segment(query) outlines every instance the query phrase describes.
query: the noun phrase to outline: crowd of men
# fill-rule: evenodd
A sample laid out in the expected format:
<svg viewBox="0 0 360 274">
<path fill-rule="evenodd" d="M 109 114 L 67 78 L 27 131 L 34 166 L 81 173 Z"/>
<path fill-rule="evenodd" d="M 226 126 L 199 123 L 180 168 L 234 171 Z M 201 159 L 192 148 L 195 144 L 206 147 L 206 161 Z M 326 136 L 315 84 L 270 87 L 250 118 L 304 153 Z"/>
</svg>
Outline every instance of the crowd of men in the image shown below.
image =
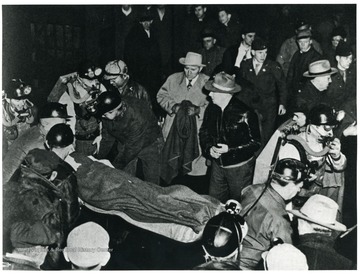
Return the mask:
<svg viewBox="0 0 360 274">
<path fill-rule="evenodd" d="M 99 225 L 94 215 L 86 215 L 86 204 L 101 200 L 102 205 L 108 205 L 106 198 L 121 192 L 120 182 L 137 186 L 142 182 L 148 191 L 165 195 L 162 191 L 178 185 L 184 185 L 195 191 L 194 196 L 208 195 L 212 205 L 221 204 L 222 212 L 208 215 L 195 248 L 193 264 L 185 264 L 184 269 L 299 270 L 341 270 L 356 269 L 356 264 L 335 250 L 335 241 L 352 232 L 343 223 L 350 223 L 347 216 L 356 216 L 356 209 L 349 209 L 346 195 L 356 182 L 356 174 L 347 168 L 348 161 L 355 161 L 357 127 L 356 112 L 356 62 L 354 46 L 347 41 L 349 31 L 346 25 L 334 24 L 321 41 L 314 40 L 312 25 L 301 18 L 295 18 L 294 35 L 281 41 L 276 60 L 268 59 L 270 44 L 258 35 L 254 26 L 241 21 L 227 6 L 219 6 L 214 18 L 207 15 L 207 6 L 193 5 L 192 16 L 184 27 L 187 32 L 185 54 L 178 61 L 182 71 L 169 73 L 170 55 L 165 45 L 169 41 L 152 30 L 167 32 L 161 27 L 167 17 L 165 6 L 151 7 L 135 17 L 131 6 L 123 5 L 121 19 L 128 33 L 116 36 L 121 50 L 121 59 L 111 60 L 102 68 L 92 60 L 85 60 L 69 74 L 60 76 L 48 96 L 46 104 L 40 108 L 29 101 L 29 96 L 37 91 L 20 79 L 12 79 L 5 87 L 3 94 L 3 144 L 4 236 L 4 269 L 72 269 L 77 270 L 122 269 L 144 269 L 144 265 L 131 266 L 112 263 L 106 269 L 107 262 L 127 260 L 116 256 L 110 247 L 126 248 L 126 235 L 118 239 L 108 225 Z M 97 161 L 104 165 L 84 185 L 84 166 Z M 110 184 L 96 184 L 97 189 L 91 189 L 91 197 L 84 195 L 93 181 L 103 177 L 110 180 Z M 144 190 L 124 188 L 122 195 L 134 195 Z M 146 207 L 136 204 L 116 210 L 123 210 Z M 188 204 L 190 210 L 194 197 L 184 197 Z M 104 166 L 120 171 L 111 174 Z M 160 216 L 166 212 L 155 207 Z M 342 150 L 342 144 L 346 145 L 348 154 Z M 137 233 L 129 229 L 126 233 Z"/>
</svg>

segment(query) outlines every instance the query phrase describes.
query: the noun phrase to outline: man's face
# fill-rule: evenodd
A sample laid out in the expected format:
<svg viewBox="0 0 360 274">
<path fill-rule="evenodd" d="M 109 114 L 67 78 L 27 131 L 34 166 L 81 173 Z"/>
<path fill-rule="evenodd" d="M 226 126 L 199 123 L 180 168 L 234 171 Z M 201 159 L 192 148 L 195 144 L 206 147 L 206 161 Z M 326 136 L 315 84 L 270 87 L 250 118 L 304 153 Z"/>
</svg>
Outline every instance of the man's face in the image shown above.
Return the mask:
<svg viewBox="0 0 360 274">
<path fill-rule="evenodd" d="M 144 30 L 150 30 L 151 25 L 153 21 L 151 20 L 146 20 L 148 21 L 143 21 L 139 23 L 143 26 Z"/>
<path fill-rule="evenodd" d="M 292 120 L 296 122 L 296 124 L 300 127 L 305 126 L 306 122 L 306 117 L 304 113 L 300 112 L 295 112 L 293 116 L 293 119 Z"/>
<path fill-rule="evenodd" d="M 338 66 L 344 70 L 350 69 L 349 68 L 353 60 L 353 55 L 349 55 L 351 56 L 336 56 L 336 60 L 338 61 Z"/>
<path fill-rule="evenodd" d="M 283 191 L 284 190 L 282 194 L 283 199 L 287 201 L 288 200 L 290 200 L 295 197 L 298 192 L 300 192 L 300 191 L 303 186 L 303 182 L 296 184 L 294 182 L 290 182 L 285 186 L 283 187 Z"/>
<path fill-rule="evenodd" d="M 253 51 L 254 57 L 255 58 L 257 62 L 262 63 L 266 60 L 267 54 L 267 49 L 263 49 L 265 50 L 255 50 Z"/>
<path fill-rule="evenodd" d="M 43 118 L 39 120 L 44 133 L 47 134 L 48 132 L 54 125 L 59 124 L 64 124 L 66 123 L 66 119 L 60 118 Z"/>
<path fill-rule="evenodd" d="M 103 114 L 102 117 L 109 120 L 114 120 L 117 116 L 119 112 L 118 110 L 119 110 L 121 103 L 119 106 L 114 109 Z"/>
<path fill-rule="evenodd" d="M 203 45 L 206 50 L 209 50 L 214 47 L 215 43 L 216 43 L 216 39 L 215 39 L 212 37 L 205 37 L 201 40 L 203 40 Z"/>
<path fill-rule="evenodd" d="M 244 42 L 247 46 L 251 46 L 253 41 L 254 41 L 254 39 L 256 35 L 256 33 L 254 32 L 250 33 L 247 33 L 242 35 L 243 40 Z"/>
<path fill-rule="evenodd" d="M 215 92 L 211 91 L 209 94 L 209 95 L 211 98 L 214 104 L 219 105 L 217 106 L 221 106 L 221 102 L 222 102 L 224 98 L 224 94 L 223 93 Z"/>
<path fill-rule="evenodd" d="M 201 67 L 197 66 L 186 65 L 184 68 L 184 72 L 186 76 L 187 79 L 190 80 L 194 79 L 200 72 L 201 71 Z"/>
<path fill-rule="evenodd" d="M 332 82 L 331 77 L 330 75 L 325 75 L 327 76 L 323 76 L 315 77 L 314 80 L 313 80 L 316 85 L 316 87 L 320 90 L 318 91 L 323 91 L 327 89 L 330 83 Z"/>
<path fill-rule="evenodd" d="M 205 15 L 206 10 L 207 9 L 202 6 L 196 6 L 194 11 L 197 18 L 199 19 L 203 19 Z"/>
<path fill-rule="evenodd" d="M 331 40 L 333 48 L 335 49 L 338 45 L 341 40 L 343 40 L 343 37 L 339 35 L 332 37 L 332 42 Z"/>
<path fill-rule="evenodd" d="M 302 38 L 298 40 L 297 40 L 299 47 L 300 51 L 305 52 L 303 51 L 307 51 L 310 47 L 312 43 L 312 41 L 310 37 L 306 38 Z"/>
<path fill-rule="evenodd" d="M 320 136 L 321 137 L 320 140 L 321 140 L 325 137 L 333 137 L 333 126 L 327 125 L 312 125 L 311 123 L 310 128 L 310 132 L 314 133 L 316 136 Z"/>
<path fill-rule="evenodd" d="M 218 17 L 221 24 L 227 24 L 230 19 L 230 18 L 229 14 L 225 11 L 221 11 L 218 13 Z"/>
<path fill-rule="evenodd" d="M 125 75 L 121 74 L 122 75 L 119 75 L 109 80 L 110 84 L 115 87 L 118 88 L 120 88 L 124 86 L 127 78 L 126 79 Z"/>
<path fill-rule="evenodd" d="M 26 105 L 26 99 L 10 99 L 10 102 L 13 108 L 15 108 L 15 111 L 19 112 L 24 110 Z"/>
</svg>

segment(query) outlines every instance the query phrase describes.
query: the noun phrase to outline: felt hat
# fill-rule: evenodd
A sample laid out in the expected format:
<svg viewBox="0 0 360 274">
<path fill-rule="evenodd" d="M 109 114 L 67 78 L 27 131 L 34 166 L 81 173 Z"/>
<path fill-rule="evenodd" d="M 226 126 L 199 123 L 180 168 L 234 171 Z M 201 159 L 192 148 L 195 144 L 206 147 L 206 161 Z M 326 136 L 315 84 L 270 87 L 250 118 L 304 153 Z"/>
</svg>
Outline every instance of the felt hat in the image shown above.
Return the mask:
<svg viewBox="0 0 360 274">
<path fill-rule="evenodd" d="M 210 80 L 205 83 L 205 88 L 210 91 L 214 92 L 223 93 L 228 93 L 232 94 L 240 91 L 241 87 L 237 84 L 235 82 L 235 77 L 225 73 L 226 72 L 221 72 L 217 74 L 216 74 L 214 78 L 214 80 Z"/>
<path fill-rule="evenodd" d="M 319 60 L 309 64 L 308 71 L 307 71 L 302 75 L 305 77 L 318 77 L 322 76 L 331 75 L 337 72 L 338 71 L 336 68 L 332 68 L 330 65 L 330 62 L 327 60 Z"/>
<path fill-rule="evenodd" d="M 340 231 L 346 231 L 346 226 L 336 220 L 337 215 L 339 207 L 337 203 L 331 199 L 322 195 L 316 194 L 311 196 L 299 210 L 288 210 L 288 212 L 299 218 L 303 219 L 312 223 L 314 223 L 333 230 Z"/>
<path fill-rule="evenodd" d="M 179 59 L 179 63 L 186 66 L 186 65 L 195 66 L 204 67 L 207 65 L 202 64 L 202 55 L 197 53 L 192 52 L 188 52 L 186 55 L 186 57 L 183 57 Z"/>
</svg>

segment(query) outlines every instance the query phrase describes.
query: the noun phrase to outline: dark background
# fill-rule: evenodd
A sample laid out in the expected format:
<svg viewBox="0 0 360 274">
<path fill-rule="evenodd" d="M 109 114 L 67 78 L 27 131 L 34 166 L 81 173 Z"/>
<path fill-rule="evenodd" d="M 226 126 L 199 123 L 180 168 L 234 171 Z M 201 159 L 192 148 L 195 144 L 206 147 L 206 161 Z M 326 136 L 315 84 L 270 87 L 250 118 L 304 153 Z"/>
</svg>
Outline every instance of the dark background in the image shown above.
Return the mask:
<svg viewBox="0 0 360 274">
<path fill-rule="evenodd" d="M 115 40 L 115 31 L 122 26 L 116 26 L 115 14 L 121 9 L 121 5 L 31 5 L 18 5 L 14 6 L 2 5 L 3 27 L 3 87 L 10 78 L 19 78 L 32 84 L 33 88 L 33 102 L 41 106 L 46 100 L 47 95 L 60 75 L 66 74 L 74 71 L 79 63 L 84 58 L 92 59 L 100 65 L 104 65 L 109 61 L 118 58 Z M 228 5 L 239 22 L 256 26 L 258 35 L 270 41 L 269 58 L 274 60 L 282 41 L 293 35 L 293 27 L 279 20 L 281 10 L 284 5 L 247 5 Z M 355 44 L 356 26 L 356 5 L 349 4 L 345 5 L 314 5 L 296 4 L 290 5 L 293 19 L 300 17 L 305 19 L 314 26 L 327 19 L 335 12 L 341 10 L 345 13 L 346 22 L 349 26 L 351 43 Z M 194 15 L 188 5 L 167 5 L 173 19 L 172 72 L 180 70 L 178 59 L 186 54 L 182 49 L 185 42 L 180 35 L 185 20 Z M 207 15 L 217 18 L 216 9 L 218 5 L 207 5 Z M 144 6 L 132 6 L 138 10 Z"/>
</svg>

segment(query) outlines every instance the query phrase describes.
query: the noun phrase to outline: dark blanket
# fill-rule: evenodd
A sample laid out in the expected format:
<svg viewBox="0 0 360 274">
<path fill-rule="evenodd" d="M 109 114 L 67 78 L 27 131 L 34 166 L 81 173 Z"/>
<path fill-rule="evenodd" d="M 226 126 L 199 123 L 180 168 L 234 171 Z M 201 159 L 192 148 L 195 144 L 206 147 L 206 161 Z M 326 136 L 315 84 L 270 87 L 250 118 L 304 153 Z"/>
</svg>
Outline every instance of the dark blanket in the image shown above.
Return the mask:
<svg viewBox="0 0 360 274">
<path fill-rule="evenodd" d="M 219 201 L 209 196 L 201 196 L 184 186 L 176 185 L 168 187 L 161 187 L 141 180 L 128 174 L 123 171 L 109 167 L 99 162 L 92 161 L 92 160 L 76 152 L 70 155 L 81 165 L 77 170 L 77 174 L 79 191 L 79 197 L 84 201 L 93 206 L 106 210 L 118 210 L 123 212 L 133 219 L 137 221 L 153 223 L 176 223 L 190 227 L 197 233 L 201 231 L 208 220 L 219 212 L 221 206 Z"/>
<path fill-rule="evenodd" d="M 189 101 L 184 100 L 181 104 L 171 127 L 162 152 L 161 177 L 167 184 L 170 184 L 173 178 L 175 178 L 178 174 L 185 175 L 192 171 L 192 161 L 199 156 L 198 135 L 196 120 L 196 116 L 188 116 L 186 112 L 187 111 L 187 107 L 193 104 Z"/>
</svg>

